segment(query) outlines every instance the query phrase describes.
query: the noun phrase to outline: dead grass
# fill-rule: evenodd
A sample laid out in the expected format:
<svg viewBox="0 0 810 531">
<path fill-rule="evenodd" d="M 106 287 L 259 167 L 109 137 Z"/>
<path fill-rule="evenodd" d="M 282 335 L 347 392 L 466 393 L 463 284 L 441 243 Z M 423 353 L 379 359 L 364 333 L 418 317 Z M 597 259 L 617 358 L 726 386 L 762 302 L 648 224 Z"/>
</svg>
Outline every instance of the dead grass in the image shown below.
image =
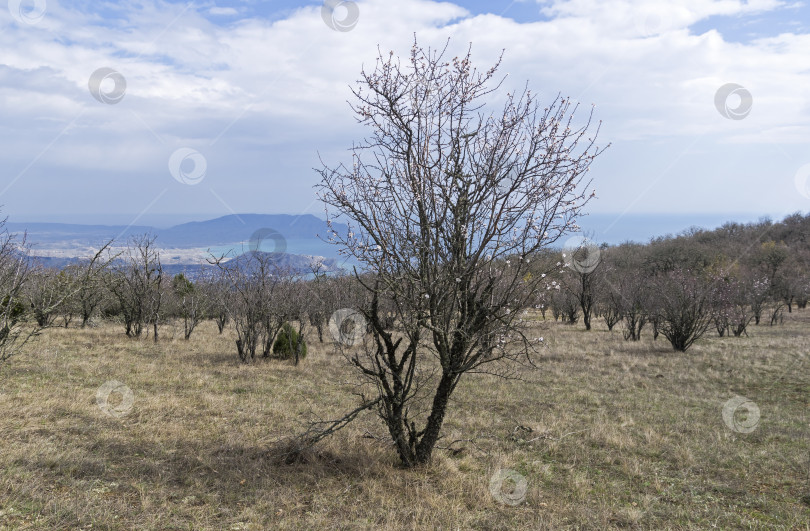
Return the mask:
<svg viewBox="0 0 810 531">
<path fill-rule="evenodd" d="M 298 368 L 279 361 L 239 365 L 230 335 L 219 336 L 213 323 L 206 323 L 186 342 L 166 328 L 162 342 L 127 340 L 119 327 L 108 324 L 92 329 L 50 329 L 25 353 L 0 367 L 0 529 L 594 529 L 617 528 L 670 529 L 810 529 L 810 363 L 808 352 L 810 311 L 790 314 L 783 327 L 752 326 L 749 338 L 706 338 L 685 354 L 674 353 L 664 341 L 623 342 L 620 333 L 549 324 L 538 371 L 524 373 L 525 382 L 471 375 L 456 392 L 440 445 L 452 448 L 438 451 L 431 467 L 402 471 L 380 421 L 368 414 L 294 464 L 285 464 L 267 454 L 276 441 L 299 431 L 314 409 L 330 419 L 353 407 L 351 376 L 340 357 L 311 337 L 309 356 Z M 721 414 L 723 404 L 738 394 L 757 403 L 762 417 L 752 433 L 736 433 L 727 427 Z M 108 415 L 96 404 L 96 389 L 109 380 L 121 381 L 133 391 L 133 408 L 120 417 Z M 526 497 L 516 505 L 500 502 L 490 491 L 490 480 L 499 469 L 514 470 L 525 479 Z M 503 482 L 505 497 L 520 495 L 514 480 Z M 120 393 L 111 394 L 109 406 L 123 409 Z"/>
</svg>

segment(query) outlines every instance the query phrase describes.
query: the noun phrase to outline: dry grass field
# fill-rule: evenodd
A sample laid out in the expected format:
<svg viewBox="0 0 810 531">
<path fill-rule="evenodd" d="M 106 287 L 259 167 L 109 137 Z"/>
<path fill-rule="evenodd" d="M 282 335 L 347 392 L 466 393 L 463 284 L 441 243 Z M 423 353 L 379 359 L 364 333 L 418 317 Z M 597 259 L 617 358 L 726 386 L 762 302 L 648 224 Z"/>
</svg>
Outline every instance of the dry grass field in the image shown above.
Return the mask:
<svg viewBox="0 0 810 531">
<path fill-rule="evenodd" d="M 787 315 L 783 327 L 751 326 L 749 338 L 719 338 L 711 333 L 685 354 L 674 353 L 664 339 L 626 343 L 619 332 L 550 323 L 537 324 L 546 341 L 537 360 L 538 370 L 524 372 L 524 381 L 505 381 L 473 374 L 457 389 L 440 444 L 431 467 L 403 471 L 380 420 L 368 413 L 300 461 L 288 465 L 271 456 L 274 442 L 299 431 L 315 411 L 329 419 L 354 406 L 352 375 L 330 344 L 320 345 L 310 336 L 310 353 L 298 368 L 281 361 L 238 364 L 231 334 L 219 336 L 213 323 L 206 323 L 186 342 L 179 331 L 166 326 L 161 341 L 125 339 L 122 328 L 108 323 L 93 329 L 49 329 L 23 354 L 0 367 L 0 529 L 609 529 L 810 529 L 810 310 Z M 740 394 L 758 405 L 761 418 L 736 419 L 751 433 L 734 432 L 723 420 L 723 404 Z M 121 381 L 133 394 L 111 393 L 107 413 L 96 403 L 98 388 L 110 380 Z M 498 490 L 492 476 L 506 469 L 518 472 Z"/>
</svg>

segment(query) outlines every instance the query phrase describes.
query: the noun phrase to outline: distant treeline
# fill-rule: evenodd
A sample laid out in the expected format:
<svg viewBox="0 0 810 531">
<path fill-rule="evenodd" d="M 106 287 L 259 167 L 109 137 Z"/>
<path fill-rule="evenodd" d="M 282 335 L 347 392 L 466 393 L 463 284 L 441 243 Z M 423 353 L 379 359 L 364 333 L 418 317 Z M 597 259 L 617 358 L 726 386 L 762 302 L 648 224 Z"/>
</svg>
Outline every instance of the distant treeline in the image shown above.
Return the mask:
<svg viewBox="0 0 810 531">
<path fill-rule="evenodd" d="M 775 325 L 782 322 L 783 312 L 807 307 L 810 293 L 810 217 L 796 213 L 779 222 L 767 220 L 746 224 L 729 222 L 714 230 L 692 228 L 678 235 L 655 238 L 646 244 L 630 243 L 614 246 L 584 244 L 562 259 L 566 267 L 560 273 L 561 281 L 537 296 L 537 307 L 545 315 L 549 309 L 553 318 L 572 323 L 582 320 L 589 330 L 593 316 L 603 318 L 609 330 L 620 324 L 626 339 L 638 340 L 643 329 L 649 329 L 655 339 L 662 333 L 677 350 L 685 350 L 711 327 L 721 335 L 745 336 L 749 323 Z"/>
</svg>

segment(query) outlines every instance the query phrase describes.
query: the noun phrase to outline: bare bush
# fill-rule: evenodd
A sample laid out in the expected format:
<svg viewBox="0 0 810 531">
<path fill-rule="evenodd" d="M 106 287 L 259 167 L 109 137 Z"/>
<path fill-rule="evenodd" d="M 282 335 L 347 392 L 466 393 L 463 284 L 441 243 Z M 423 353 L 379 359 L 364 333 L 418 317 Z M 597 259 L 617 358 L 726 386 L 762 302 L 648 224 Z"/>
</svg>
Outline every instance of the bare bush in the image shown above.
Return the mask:
<svg viewBox="0 0 810 531">
<path fill-rule="evenodd" d="M 65 274 L 56 269 L 41 267 L 36 267 L 31 270 L 25 291 L 25 295 L 27 306 L 39 327 L 44 328 L 52 326 L 58 315 L 59 306 L 68 296 L 69 285 Z"/>
<path fill-rule="evenodd" d="M 571 285 L 574 281 L 568 277 L 564 283 L 552 281 L 551 288 L 554 290 L 551 295 L 551 300 L 552 310 L 555 320 L 560 319 L 567 324 L 572 325 L 578 322 L 580 315 L 580 309 L 579 298 L 575 290 Z"/>
<path fill-rule="evenodd" d="M 228 278 L 218 269 L 216 273 L 212 272 L 202 276 L 197 283 L 197 287 L 204 295 L 208 301 L 208 313 L 213 319 L 217 326 L 219 334 L 222 334 L 226 326 L 230 320 L 230 314 L 228 305 L 230 289 Z"/>
<path fill-rule="evenodd" d="M 599 314 L 603 319 L 610 332 L 615 326 L 623 320 L 624 316 L 622 312 L 623 308 L 622 294 L 616 286 L 617 282 L 613 275 L 607 280 L 603 289 L 597 302 L 597 310 Z"/>
<path fill-rule="evenodd" d="M 661 334 L 669 340 L 674 350 L 684 352 L 709 329 L 712 322 L 711 290 L 708 283 L 690 270 L 676 269 L 667 273 L 659 275 L 653 282 L 656 295 L 657 307 L 655 311 L 659 320 L 658 325 Z"/>
<path fill-rule="evenodd" d="M 0 362 L 5 361 L 18 353 L 28 341 L 40 331 L 42 327 L 29 325 L 25 319 L 26 308 L 24 300 L 24 290 L 31 276 L 31 266 L 30 261 L 25 251 L 25 236 L 20 240 L 4 229 L 5 220 L 0 223 L 0 278 Z"/>
<path fill-rule="evenodd" d="M 126 335 L 130 337 L 140 337 L 145 327 L 152 326 L 154 342 L 158 342 L 158 328 L 162 318 L 164 292 L 163 287 L 164 274 L 160 259 L 159 252 L 155 246 L 155 236 L 143 235 L 131 239 L 127 248 L 124 259 L 114 264 L 106 277 L 106 285 L 117 303 L 119 312 L 123 319 Z"/>
<path fill-rule="evenodd" d="M 191 335 L 198 324 L 204 320 L 208 315 L 210 303 L 209 294 L 207 290 L 201 288 L 199 284 L 191 281 L 182 273 L 178 273 L 172 280 L 172 304 L 178 316 L 183 320 L 184 330 L 184 339 L 189 340 Z"/>
<path fill-rule="evenodd" d="M 304 354 L 305 344 L 303 339 L 310 321 L 310 316 L 313 311 L 318 311 L 322 308 L 315 294 L 313 283 L 305 281 L 300 275 L 287 274 L 279 289 L 279 297 L 278 302 L 285 324 L 281 325 L 289 327 L 287 337 L 297 337 L 298 341 L 292 341 L 291 347 L 294 364 L 298 365 Z"/>
<path fill-rule="evenodd" d="M 71 278 L 70 283 L 76 287 L 70 301 L 72 309 L 77 312 L 81 320 L 81 328 L 86 327 L 91 318 L 95 315 L 105 296 L 102 273 L 108 268 L 111 263 L 118 255 L 109 256 L 105 259 L 102 258 L 113 243 L 111 239 L 101 246 L 92 257 L 80 260 L 77 264 L 68 266 L 64 271 Z"/>
<path fill-rule="evenodd" d="M 529 92 L 507 95 L 503 109 L 490 115 L 483 111 L 484 102 L 495 89 L 490 86 L 499 64 L 482 73 L 472 68 L 470 53 L 445 63 L 442 52 L 421 49 L 415 44 L 404 66 L 396 56 L 381 53 L 373 72 L 362 72 L 353 107 L 361 123 L 371 128 L 371 137 L 354 149 L 351 166 L 322 167 L 321 199 L 352 226 L 350 235 L 334 232 L 331 237 L 371 273 L 370 279 L 356 275 L 370 301 L 361 310 L 371 326 L 371 341 L 345 354 L 376 395 L 360 407 L 374 406 L 385 423 L 403 465 L 412 466 L 429 461 L 439 435 L 451 395 L 465 373 L 484 372 L 505 376 L 514 373 L 514 364 L 528 358 L 534 347 L 523 333 L 519 310 L 530 306 L 530 293 L 547 283 L 537 275 L 529 275 L 531 258 L 575 226 L 573 221 L 588 198 L 582 177 L 600 151 L 589 136 L 590 119 L 574 127 L 572 103 L 560 97 L 543 108 Z M 380 301 L 392 300 L 396 330 L 388 331 Z"/>
<path fill-rule="evenodd" d="M 576 248 L 571 250 L 567 257 L 564 253 L 565 265 L 569 270 L 565 273 L 573 278 L 567 281 L 564 285 L 577 301 L 586 330 L 591 330 L 591 321 L 592 315 L 595 310 L 599 291 L 603 286 L 604 279 L 602 262 L 600 258 L 600 251 L 593 243 L 586 239 Z"/>
<path fill-rule="evenodd" d="M 264 357 L 270 357 L 276 335 L 284 323 L 284 312 L 276 300 L 278 287 L 286 275 L 286 271 L 280 269 L 273 254 L 259 251 L 251 251 L 231 260 L 227 260 L 223 257 L 216 257 L 211 260 L 220 270 L 222 280 L 227 287 L 227 304 L 228 313 L 235 326 L 237 334 L 236 345 L 239 359 L 244 362 L 255 361 L 258 351 Z"/>
</svg>

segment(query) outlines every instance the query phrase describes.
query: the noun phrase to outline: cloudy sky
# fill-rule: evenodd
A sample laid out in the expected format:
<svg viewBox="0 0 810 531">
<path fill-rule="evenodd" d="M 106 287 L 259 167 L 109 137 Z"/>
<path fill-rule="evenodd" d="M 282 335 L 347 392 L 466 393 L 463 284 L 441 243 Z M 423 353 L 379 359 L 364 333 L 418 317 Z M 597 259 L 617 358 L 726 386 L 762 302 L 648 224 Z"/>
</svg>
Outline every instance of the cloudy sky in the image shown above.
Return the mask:
<svg viewBox="0 0 810 531">
<path fill-rule="evenodd" d="M 324 18 L 323 2 L 302 0 L 170 1 L 10 0 L 0 12 L 0 206 L 11 221 L 54 221 L 164 224 L 236 213 L 323 213 L 313 194 L 319 153 L 327 161 L 343 160 L 350 143 L 365 136 L 348 108 L 349 90 L 363 65 L 372 66 L 379 48 L 405 55 L 416 36 L 421 45 L 440 46 L 450 37 L 453 55 L 472 45 L 474 62 L 484 70 L 505 50 L 501 73 L 508 75 L 503 91 L 526 84 L 550 102 L 558 92 L 595 109 L 595 117 L 603 122 L 600 142 L 613 144 L 591 170 L 597 199 L 588 206 L 591 213 L 630 216 L 657 213 L 758 218 L 810 210 L 810 12 L 802 2 L 769 0 L 539 0 L 493 1 L 365 0 L 338 2 L 332 17 Z"/>
</svg>

